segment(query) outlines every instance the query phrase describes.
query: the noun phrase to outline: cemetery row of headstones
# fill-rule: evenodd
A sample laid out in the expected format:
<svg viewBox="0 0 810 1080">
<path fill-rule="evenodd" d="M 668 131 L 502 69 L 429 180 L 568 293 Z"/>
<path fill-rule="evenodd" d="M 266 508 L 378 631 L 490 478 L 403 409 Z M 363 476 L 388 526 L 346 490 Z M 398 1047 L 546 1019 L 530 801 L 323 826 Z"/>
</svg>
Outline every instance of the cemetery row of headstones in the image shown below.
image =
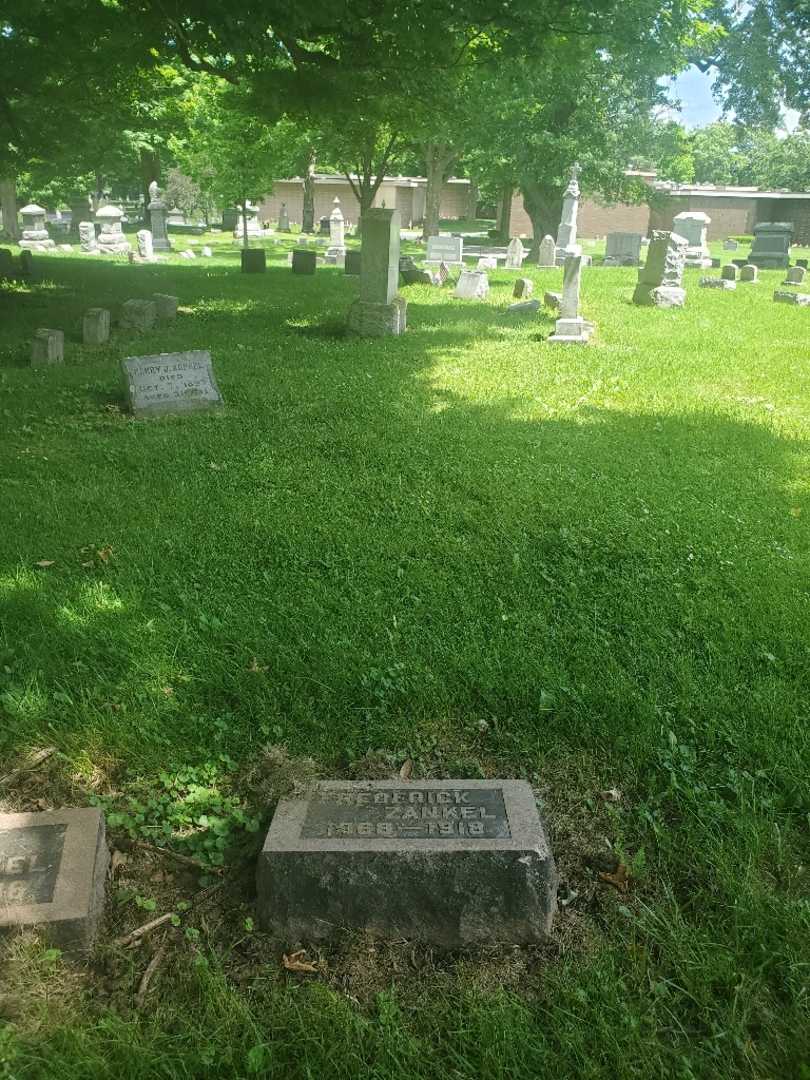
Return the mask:
<svg viewBox="0 0 810 1080">
<path fill-rule="evenodd" d="M 118 326 L 123 330 L 139 333 L 153 329 L 157 322 L 171 322 L 177 317 L 178 297 L 167 294 L 155 293 L 150 300 L 132 299 L 123 302 Z M 35 332 L 31 347 L 31 366 L 42 366 L 64 363 L 64 330 L 49 328 L 39 328 Z M 86 346 L 96 347 L 106 344 L 110 338 L 111 314 L 109 309 L 95 307 L 87 310 L 82 317 L 82 343 Z"/>
<path fill-rule="evenodd" d="M 300 797 L 282 799 L 276 809 L 257 864 L 257 907 L 260 924 L 277 945 L 334 939 L 344 929 L 369 932 L 390 940 L 405 937 L 451 949 L 495 942 L 513 945 L 538 944 L 547 939 L 555 915 L 558 878 L 553 856 L 530 784 L 515 780 L 432 780 L 424 781 L 319 781 Z M 0 813 L 0 931 L 37 927 L 57 946 L 79 952 L 92 947 L 102 920 L 110 859 L 104 815 L 97 807 L 26 813 Z M 129 373 L 144 400 L 165 369 L 154 369 L 148 357 L 130 362 Z M 185 383 L 189 369 L 179 367 L 170 374 Z M 186 364 L 201 363 L 200 354 L 187 354 Z"/>
</svg>

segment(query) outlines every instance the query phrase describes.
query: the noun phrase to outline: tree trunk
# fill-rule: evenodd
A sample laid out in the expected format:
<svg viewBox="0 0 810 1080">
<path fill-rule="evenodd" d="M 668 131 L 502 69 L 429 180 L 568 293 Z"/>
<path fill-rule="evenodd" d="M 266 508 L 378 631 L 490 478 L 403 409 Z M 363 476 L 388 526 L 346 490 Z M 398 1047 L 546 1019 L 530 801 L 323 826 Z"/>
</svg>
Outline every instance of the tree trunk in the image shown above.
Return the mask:
<svg viewBox="0 0 810 1080">
<path fill-rule="evenodd" d="M 21 234 L 18 220 L 16 196 L 16 178 L 13 174 L 5 177 L 0 177 L 0 207 L 2 211 L 3 231 L 10 240 L 15 241 L 19 239 Z"/>
<path fill-rule="evenodd" d="M 499 239 L 504 242 L 508 243 L 510 239 L 511 223 L 511 214 L 513 193 L 514 189 L 512 184 L 507 184 L 502 188 L 499 201 L 497 226 Z"/>
<path fill-rule="evenodd" d="M 315 148 L 310 148 L 309 156 L 305 172 L 303 192 L 302 233 L 314 233 L 315 197 L 315 186 L 314 177 L 316 162 Z"/>
<path fill-rule="evenodd" d="M 563 197 L 559 188 L 539 184 L 533 181 L 522 181 L 520 185 L 523 196 L 524 207 L 532 222 L 533 237 L 528 257 L 528 261 L 536 261 L 539 255 L 539 245 L 544 235 L 549 234 L 555 237 L 561 216 Z"/>
<path fill-rule="evenodd" d="M 427 183 L 425 197 L 425 212 L 423 222 L 422 240 L 426 242 L 429 237 L 438 235 L 439 229 L 442 190 L 456 156 L 454 149 L 446 143 L 431 141 L 422 147 L 425 164 Z"/>
</svg>

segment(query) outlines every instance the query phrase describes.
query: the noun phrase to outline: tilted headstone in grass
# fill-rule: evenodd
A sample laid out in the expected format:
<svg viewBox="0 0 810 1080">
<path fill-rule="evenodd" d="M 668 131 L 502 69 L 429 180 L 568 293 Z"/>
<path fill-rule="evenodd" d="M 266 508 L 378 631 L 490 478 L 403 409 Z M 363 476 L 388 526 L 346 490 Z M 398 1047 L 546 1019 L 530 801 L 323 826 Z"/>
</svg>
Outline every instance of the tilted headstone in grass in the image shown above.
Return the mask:
<svg viewBox="0 0 810 1080">
<path fill-rule="evenodd" d="M 109 340 L 111 316 L 109 310 L 100 308 L 93 308 L 86 311 L 83 317 L 82 327 L 84 344 L 90 346 L 99 346 L 104 344 Z"/>
<path fill-rule="evenodd" d="M 556 266 L 555 256 L 556 246 L 553 236 L 547 235 L 542 238 L 539 246 L 538 261 L 538 266 L 549 268 Z"/>
<path fill-rule="evenodd" d="M 510 315 L 535 314 L 542 306 L 539 300 L 533 299 L 523 301 L 507 306 L 505 314 Z"/>
<path fill-rule="evenodd" d="M 105 880 L 109 862 L 103 814 L 97 808 L 30 813 L 0 814 L 0 930 L 8 932 L 20 928 L 39 928 L 57 946 L 69 949 L 87 948 L 92 944 L 103 909 Z"/>
<path fill-rule="evenodd" d="M 753 228 L 754 240 L 751 252 L 748 258 L 748 262 L 762 268 L 787 268 L 789 264 L 789 251 L 793 230 L 792 222 L 760 222 Z"/>
<path fill-rule="evenodd" d="M 642 234 L 633 232 L 614 232 L 607 235 L 604 266 L 630 266 L 634 267 L 639 265 L 642 240 Z"/>
<path fill-rule="evenodd" d="M 481 300 L 485 299 L 489 293 L 489 282 L 487 273 L 482 270 L 463 270 L 460 274 L 453 294 L 454 298 Z"/>
<path fill-rule="evenodd" d="M 810 294 L 802 294 L 786 290 L 776 290 L 773 295 L 773 300 L 776 302 L 792 304 L 798 306 L 810 306 Z"/>
<path fill-rule="evenodd" d="M 57 329 L 40 328 L 36 330 L 32 343 L 31 360 L 31 366 L 45 366 L 55 364 L 62 364 L 64 360 L 64 331 Z"/>
<path fill-rule="evenodd" d="M 653 230 L 644 267 L 639 272 L 639 279 L 633 295 L 633 303 L 639 305 L 650 305 L 664 308 L 683 307 L 686 295 L 682 283 L 685 255 L 688 244 L 686 239 L 672 232 L 661 230 Z"/>
<path fill-rule="evenodd" d="M 556 907 L 557 873 L 530 784 L 512 780 L 319 782 L 304 796 L 279 802 L 258 863 L 258 912 L 263 927 L 281 944 L 332 939 L 345 927 L 390 939 L 410 938 L 448 947 L 493 943 L 521 944 L 542 942 L 549 932 Z"/>
<path fill-rule="evenodd" d="M 546 291 L 544 294 L 543 305 L 555 311 L 559 311 L 562 303 L 562 294 L 555 291 Z"/>
<path fill-rule="evenodd" d="M 463 238 L 454 236 L 438 235 L 428 237 L 427 250 L 425 261 L 429 263 L 438 263 L 443 262 L 449 266 L 463 266 Z"/>
<path fill-rule="evenodd" d="M 348 329 L 363 337 L 398 336 L 406 331 L 407 301 L 398 293 L 400 257 L 400 211 L 374 208 L 363 215 L 360 296 L 352 305 L 348 314 Z"/>
<path fill-rule="evenodd" d="M 136 417 L 147 417 L 175 413 L 215 409 L 224 404 L 213 373 L 210 351 L 188 351 L 127 358 L 120 362 L 128 406 Z"/>
<path fill-rule="evenodd" d="M 758 268 L 752 264 L 745 264 L 740 268 L 739 281 L 742 283 L 758 283 Z"/>
<path fill-rule="evenodd" d="M 581 272 L 582 268 L 582 255 L 568 255 L 565 261 L 564 270 L 563 292 L 554 334 L 547 339 L 549 343 L 580 344 L 587 343 L 595 326 L 583 318 L 579 311 Z"/>
<path fill-rule="evenodd" d="M 516 279 L 513 291 L 513 296 L 517 299 L 527 299 L 532 296 L 533 290 L 533 281 L 528 278 L 522 277 Z"/>
</svg>

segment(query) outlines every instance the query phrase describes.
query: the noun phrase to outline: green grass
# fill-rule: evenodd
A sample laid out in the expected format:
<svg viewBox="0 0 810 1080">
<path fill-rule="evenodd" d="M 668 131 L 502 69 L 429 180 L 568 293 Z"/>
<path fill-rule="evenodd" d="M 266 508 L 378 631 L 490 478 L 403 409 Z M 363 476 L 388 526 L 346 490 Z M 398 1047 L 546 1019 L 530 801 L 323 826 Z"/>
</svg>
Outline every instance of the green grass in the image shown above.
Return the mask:
<svg viewBox="0 0 810 1080">
<path fill-rule="evenodd" d="M 118 894 L 95 961 L 80 969 L 30 943 L 7 948 L 0 976 L 0 1077 L 11 1078 L 360 1077 L 364 1078 L 808 1077 L 808 706 L 810 561 L 809 312 L 772 303 L 781 271 L 731 295 L 697 288 L 700 271 L 686 271 L 687 309 L 661 312 L 630 305 L 635 270 L 591 270 L 583 276 L 583 312 L 598 328 L 586 349 L 547 346 L 551 318 L 507 319 L 514 273 L 492 271 L 490 301 L 476 305 L 424 286 L 407 287 L 409 330 L 400 340 L 356 341 L 341 332 L 358 281 L 333 268 L 294 278 L 276 246 L 266 275 L 240 275 L 237 248 L 217 236 L 217 257 L 140 266 L 70 255 L 36 259 L 44 280 L 0 291 L 0 606 L 0 774 L 30 748 L 53 744 L 61 753 L 43 773 L 0 795 L 5 808 L 100 797 L 118 814 L 112 837 L 143 828 L 127 800 L 187 796 L 158 775 L 183 771 L 230 820 L 235 882 L 227 904 L 195 918 L 143 1011 L 131 1007 L 149 952 L 123 953 L 108 943 L 115 931 L 151 917 Z M 250 851 L 233 804 L 267 819 L 282 783 L 271 771 L 270 742 L 327 775 L 357 775 L 413 757 L 415 776 L 522 776 L 539 789 L 569 900 L 549 949 L 434 956 L 347 942 L 321 955 L 323 975 L 308 982 L 283 974 L 250 919 Z M 136 422 L 122 413 L 117 361 L 126 355 L 208 347 L 227 406 L 223 414 Z M 160 291 L 181 297 L 177 323 L 93 352 L 77 343 L 81 311 Z M 32 370 L 26 363 L 32 330 L 43 325 L 67 330 L 65 367 Z M 636 884 L 622 896 L 599 884 L 587 856 L 613 853 L 634 866 Z M 561 272 L 529 270 L 537 294 L 560 286 Z M 175 887 L 142 881 L 162 911 Z M 598 791 L 617 786 L 621 802 L 601 803 Z M 190 850 L 206 855 L 204 828 Z"/>
</svg>

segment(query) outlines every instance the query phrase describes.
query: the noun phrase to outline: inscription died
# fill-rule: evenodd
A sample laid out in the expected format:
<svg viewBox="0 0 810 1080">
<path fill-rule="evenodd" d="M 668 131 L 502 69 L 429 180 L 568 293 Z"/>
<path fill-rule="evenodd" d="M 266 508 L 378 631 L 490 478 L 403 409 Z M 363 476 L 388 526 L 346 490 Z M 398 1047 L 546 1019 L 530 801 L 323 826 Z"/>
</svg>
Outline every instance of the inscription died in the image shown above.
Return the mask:
<svg viewBox="0 0 810 1080">
<path fill-rule="evenodd" d="M 62 856 L 66 826 L 61 823 L 0 831 L 0 904 L 8 906 L 47 904 L 52 902 Z"/>
<path fill-rule="evenodd" d="M 137 414 L 144 414 L 203 409 L 222 405 L 222 399 L 214 378 L 209 352 L 200 350 L 174 354 L 160 354 L 152 356 L 128 358 L 122 361 L 127 392 L 131 408 Z"/>
<path fill-rule="evenodd" d="M 312 796 L 301 834 L 303 838 L 318 839 L 344 838 L 391 839 L 483 839 L 512 838 L 502 792 L 499 788 L 451 789 L 446 790 L 409 788 L 366 791 L 319 788 Z"/>
</svg>

